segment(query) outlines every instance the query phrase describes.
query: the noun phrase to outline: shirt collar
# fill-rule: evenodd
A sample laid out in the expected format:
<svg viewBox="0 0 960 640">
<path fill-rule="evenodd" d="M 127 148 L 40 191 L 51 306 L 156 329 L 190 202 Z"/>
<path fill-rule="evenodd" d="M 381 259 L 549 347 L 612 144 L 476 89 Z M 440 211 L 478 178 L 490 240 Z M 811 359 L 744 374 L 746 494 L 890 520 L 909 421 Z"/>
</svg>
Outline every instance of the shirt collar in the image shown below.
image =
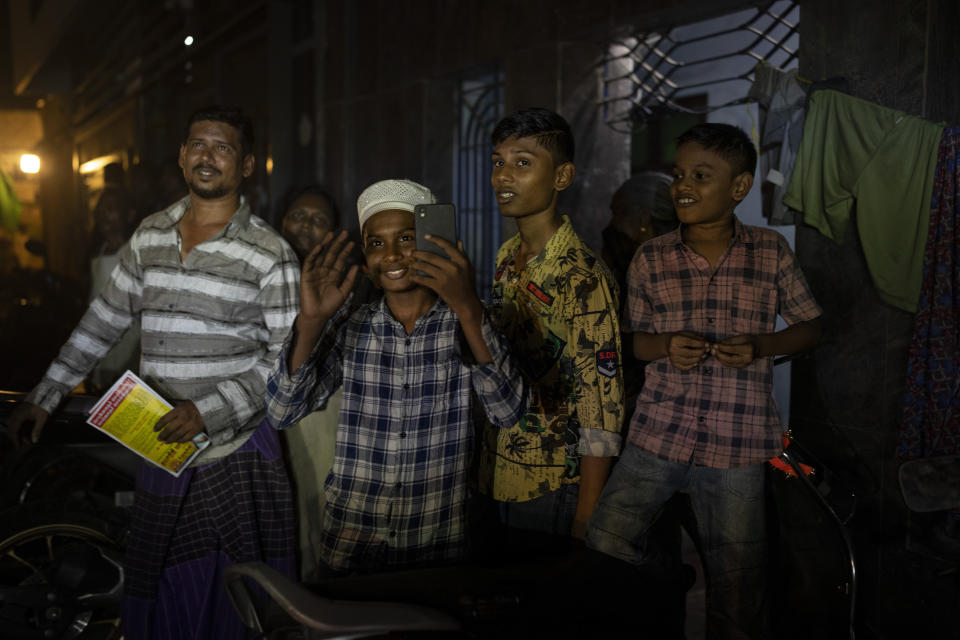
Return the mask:
<svg viewBox="0 0 960 640">
<path fill-rule="evenodd" d="M 236 232 L 244 230 L 249 226 L 251 217 L 251 210 L 247 200 L 242 194 L 240 197 L 240 205 L 223 231 L 224 235 L 231 235 Z M 171 228 L 177 225 L 184 215 L 190 204 L 191 195 L 188 195 L 171 205 L 163 211 L 166 219 L 161 226 L 165 228 Z"/>
<path fill-rule="evenodd" d="M 394 318 L 386 301 L 386 296 L 381 296 L 378 302 L 375 303 L 374 313 L 372 319 L 372 323 L 377 325 L 384 326 L 388 325 L 398 327 L 403 331 L 403 328 L 399 321 Z M 447 307 L 446 303 L 438 296 L 429 310 L 416 320 L 415 327 L 419 326 L 422 321 L 435 313 L 439 313 L 442 309 Z"/>
<path fill-rule="evenodd" d="M 752 242 L 752 237 L 747 226 L 742 224 L 736 215 L 733 216 L 734 226 L 734 231 L 731 239 L 743 243 L 748 243 Z M 683 240 L 682 231 L 685 226 L 682 222 L 677 228 L 665 235 L 665 238 L 673 244 L 679 246 L 683 244 Z"/>
<path fill-rule="evenodd" d="M 550 238 L 544 247 L 538 255 L 530 259 L 526 265 L 536 267 L 542 264 L 553 264 L 564 253 L 570 245 L 575 235 L 571 222 L 567 215 L 561 215 L 561 225 Z M 519 233 L 516 247 L 514 247 L 514 254 L 519 244 Z"/>
</svg>

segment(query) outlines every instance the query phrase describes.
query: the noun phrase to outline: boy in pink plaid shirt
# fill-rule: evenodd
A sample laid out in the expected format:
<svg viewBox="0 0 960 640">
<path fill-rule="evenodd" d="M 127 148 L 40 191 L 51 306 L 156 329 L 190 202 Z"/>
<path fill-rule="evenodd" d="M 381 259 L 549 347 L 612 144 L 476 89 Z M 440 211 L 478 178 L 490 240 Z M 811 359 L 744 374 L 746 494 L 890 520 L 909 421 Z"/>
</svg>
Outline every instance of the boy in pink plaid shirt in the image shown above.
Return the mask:
<svg viewBox="0 0 960 640">
<path fill-rule="evenodd" d="M 587 545 L 637 565 L 648 561 L 645 535 L 675 492 L 688 494 L 707 579 L 707 621 L 710 637 L 753 638 L 765 636 L 764 608 L 766 549 L 764 503 L 764 463 L 781 451 L 781 422 L 772 395 L 773 356 L 809 350 L 820 340 L 820 312 L 786 240 L 774 230 L 741 224 L 733 212 L 752 187 L 757 154 L 749 137 L 736 126 L 710 123 L 694 126 L 678 138 L 671 194 L 681 225 L 677 230 L 646 242 L 633 258 L 628 274 L 627 327 L 632 331 L 635 356 L 647 362 L 645 382 L 629 430 L 628 443 L 605 488 L 588 528 Z M 778 314 L 790 326 L 776 332 Z"/>
</svg>

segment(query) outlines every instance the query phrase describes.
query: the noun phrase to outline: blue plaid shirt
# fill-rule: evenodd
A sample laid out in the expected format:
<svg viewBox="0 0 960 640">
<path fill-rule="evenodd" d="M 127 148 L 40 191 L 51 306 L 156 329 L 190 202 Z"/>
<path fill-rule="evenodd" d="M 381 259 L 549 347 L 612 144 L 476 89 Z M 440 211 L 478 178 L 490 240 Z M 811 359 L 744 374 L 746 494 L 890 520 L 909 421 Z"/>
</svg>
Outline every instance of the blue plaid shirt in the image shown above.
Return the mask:
<svg viewBox="0 0 960 640">
<path fill-rule="evenodd" d="M 375 568 L 457 558 L 464 552 L 467 475 L 474 449 L 473 397 L 493 424 L 507 428 L 516 423 L 526 410 L 526 390 L 519 370 L 509 356 L 507 343 L 484 314 L 482 332 L 494 360 L 491 364 L 474 365 L 456 316 L 441 299 L 417 323 L 409 336 L 382 299 L 347 314 L 346 305 L 328 323 L 309 359 L 292 374 L 287 370 L 292 331 L 269 378 L 267 389 L 267 416 L 276 428 L 286 428 L 322 405 L 338 386 L 344 385 L 333 467 L 325 482 L 326 503 L 320 557 L 335 569 Z"/>
</svg>

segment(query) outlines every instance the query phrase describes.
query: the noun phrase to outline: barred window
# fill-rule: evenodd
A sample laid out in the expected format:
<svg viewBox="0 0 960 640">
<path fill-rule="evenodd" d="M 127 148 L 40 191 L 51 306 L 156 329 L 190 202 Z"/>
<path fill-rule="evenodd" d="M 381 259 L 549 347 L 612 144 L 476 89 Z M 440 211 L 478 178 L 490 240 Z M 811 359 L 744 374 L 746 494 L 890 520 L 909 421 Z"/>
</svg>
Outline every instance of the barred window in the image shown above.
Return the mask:
<svg viewBox="0 0 960 640">
<path fill-rule="evenodd" d="M 504 105 L 503 91 L 504 79 L 502 70 L 498 67 L 485 69 L 462 77 L 456 93 L 456 106 L 458 113 L 454 138 L 454 182 L 453 189 L 457 211 L 458 234 L 475 269 L 478 295 L 485 299 L 489 297 L 495 266 L 496 254 L 501 241 L 502 223 L 490 183 L 491 165 L 490 134 L 503 115 Z"/>
<path fill-rule="evenodd" d="M 635 32 L 619 38 L 610 44 L 604 66 L 602 106 L 605 123 L 619 130 L 630 130 L 664 115 L 680 113 L 700 113 L 746 102 L 756 63 L 764 62 L 779 69 L 796 67 L 798 54 L 800 8 L 794 0 L 776 0 L 761 7 L 748 9 L 712 19 L 671 28 L 663 31 Z M 690 104 L 689 97 L 710 94 L 709 104 Z"/>
</svg>

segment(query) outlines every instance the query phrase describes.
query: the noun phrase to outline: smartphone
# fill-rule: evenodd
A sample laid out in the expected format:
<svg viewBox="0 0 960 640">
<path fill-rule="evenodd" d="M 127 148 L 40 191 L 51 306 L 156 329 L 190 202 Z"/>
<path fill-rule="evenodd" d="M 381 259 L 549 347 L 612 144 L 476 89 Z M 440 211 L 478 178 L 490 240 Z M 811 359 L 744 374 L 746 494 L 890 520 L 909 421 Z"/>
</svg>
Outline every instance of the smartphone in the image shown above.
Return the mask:
<svg viewBox="0 0 960 640">
<path fill-rule="evenodd" d="M 446 252 L 438 245 L 426 240 L 424 236 L 428 234 L 432 236 L 442 238 L 455 245 L 457 241 L 455 208 L 453 204 L 426 204 L 416 205 L 414 211 L 416 239 L 416 248 L 423 251 L 427 251 L 443 257 L 449 258 Z"/>
</svg>

